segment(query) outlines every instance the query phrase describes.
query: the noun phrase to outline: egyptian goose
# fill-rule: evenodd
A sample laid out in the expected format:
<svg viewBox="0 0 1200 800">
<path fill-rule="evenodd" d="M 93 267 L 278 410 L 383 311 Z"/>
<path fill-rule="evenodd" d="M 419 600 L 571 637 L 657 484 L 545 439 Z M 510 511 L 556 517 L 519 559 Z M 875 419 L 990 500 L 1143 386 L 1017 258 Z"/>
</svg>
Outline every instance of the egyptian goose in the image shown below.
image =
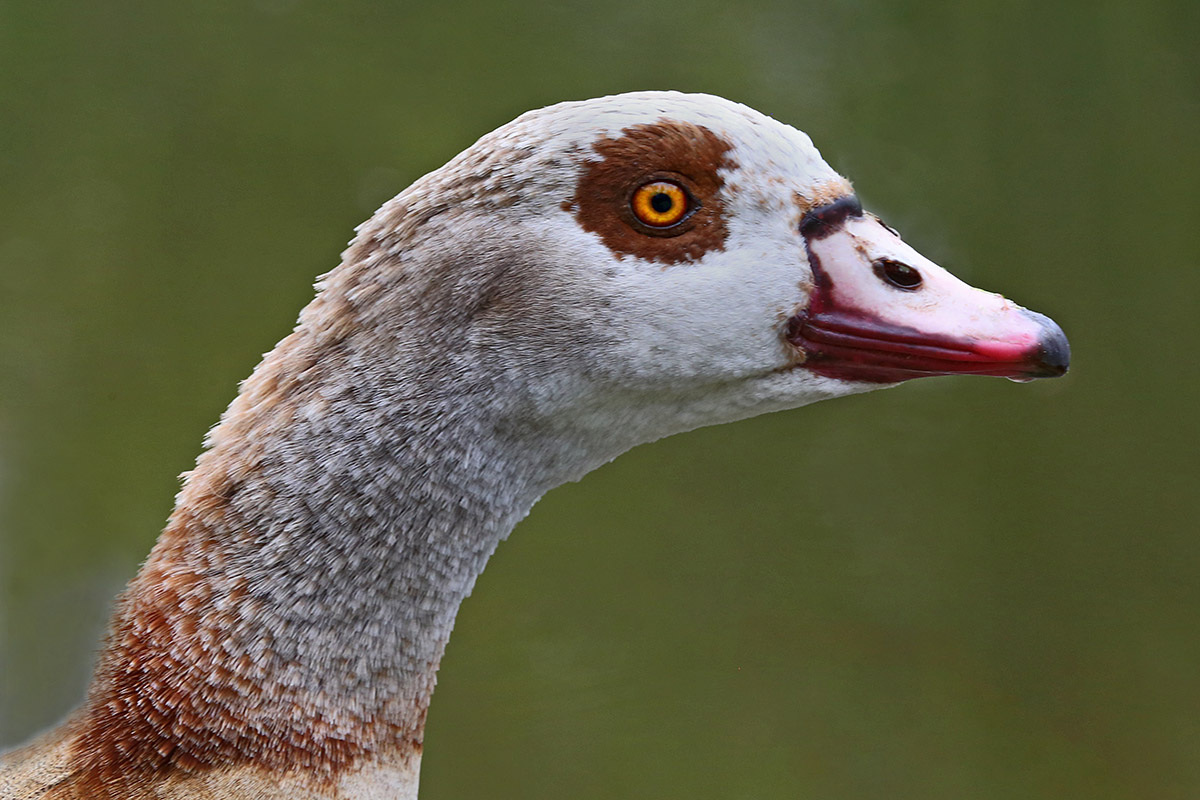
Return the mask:
<svg viewBox="0 0 1200 800">
<path fill-rule="evenodd" d="M 0 797 L 61 799 L 416 798 L 426 709 L 456 612 L 495 548 L 542 494 L 635 446 L 673 433 L 868 390 L 921 376 L 970 373 L 1024 379 L 1062 375 L 1070 358 L 1064 333 L 1049 319 L 965 284 L 920 255 L 859 204 L 848 182 L 826 165 L 806 134 L 743 106 L 712 96 L 644 91 L 531 111 L 495 131 L 394 198 L 358 229 L 339 266 L 323 278 L 294 331 L 266 355 L 211 433 L 158 542 L 118 603 L 86 702 L 59 728 L 7 756 L 0 770 Z"/>
</svg>

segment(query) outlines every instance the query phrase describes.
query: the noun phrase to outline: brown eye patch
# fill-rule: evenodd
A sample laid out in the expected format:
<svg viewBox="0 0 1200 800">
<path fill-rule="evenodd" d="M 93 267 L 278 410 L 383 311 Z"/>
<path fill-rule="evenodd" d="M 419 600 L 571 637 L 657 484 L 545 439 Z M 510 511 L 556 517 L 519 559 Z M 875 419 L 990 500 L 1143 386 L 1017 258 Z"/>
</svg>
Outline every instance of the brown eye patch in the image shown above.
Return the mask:
<svg viewBox="0 0 1200 800">
<path fill-rule="evenodd" d="M 721 192 L 724 182 L 719 170 L 737 167 L 728 154 L 733 145 L 705 127 L 689 123 L 667 120 L 625 128 L 619 138 L 603 137 L 593 145 L 600 159 L 583 163 L 574 197 L 563 206 L 574 213 L 582 228 L 598 235 L 609 249 L 619 256 L 632 256 L 666 265 L 700 260 L 710 250 L 722 250 L 728 234 Z M 666 205 L 656 190 L 646 194 L 643 188 L 657 184 L 677 185 L 686 204 L 678 219 L 662 225 L 669 217 L 654 216 L 655 204 Z"/>
</svg>

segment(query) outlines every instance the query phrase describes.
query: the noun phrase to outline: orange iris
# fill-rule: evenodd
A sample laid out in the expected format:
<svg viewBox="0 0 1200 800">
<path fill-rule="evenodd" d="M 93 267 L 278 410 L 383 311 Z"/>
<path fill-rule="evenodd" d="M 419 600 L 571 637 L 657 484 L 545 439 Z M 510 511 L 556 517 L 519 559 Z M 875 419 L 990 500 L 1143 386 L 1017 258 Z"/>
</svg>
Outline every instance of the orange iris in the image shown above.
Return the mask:
<svg viewBox="0 0 1200 800">
<path fill-rule="evenodd" d="M 633 213 L 640 222 L 653 228 L 666 228 L 678 223 L 688 214 L 688 196 L 682 186 L 668 181 L 653 181 L 640 187 L 634 192 L 631 202 Z"/>
</svg>

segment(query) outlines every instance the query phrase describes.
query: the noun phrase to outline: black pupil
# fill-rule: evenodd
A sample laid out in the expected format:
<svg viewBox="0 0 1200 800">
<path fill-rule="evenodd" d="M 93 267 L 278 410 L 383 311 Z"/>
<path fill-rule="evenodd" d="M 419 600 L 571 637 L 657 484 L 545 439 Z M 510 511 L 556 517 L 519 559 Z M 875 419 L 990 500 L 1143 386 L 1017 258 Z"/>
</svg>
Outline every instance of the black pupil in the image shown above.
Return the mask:
<svg viewBox="0 0 1200 800">
<path fill-rule="evenodd" d="M 885 280 L 898 288 L 907 289 L 914 289 L 920 286 L 922 282 L 922 277 L 916 269 L 902 262 L 887 258 L 875 260 L 874 266 L 877 273 Z"/>
<path fill-rule="evenodd" d="M 658 213 L 665 213 L 671 210 L 674 205 L 674 201 L 671 196 L 664 192 L 658 192 L 650 200 L 651 207 Z"/>
</svg>

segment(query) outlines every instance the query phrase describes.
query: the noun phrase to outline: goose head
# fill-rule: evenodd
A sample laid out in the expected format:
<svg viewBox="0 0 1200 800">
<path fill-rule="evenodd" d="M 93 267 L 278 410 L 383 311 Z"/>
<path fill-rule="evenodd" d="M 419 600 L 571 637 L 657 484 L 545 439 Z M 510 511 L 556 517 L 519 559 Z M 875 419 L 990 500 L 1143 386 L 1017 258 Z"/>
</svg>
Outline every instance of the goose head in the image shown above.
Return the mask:
<svg viewBox="0 0 1200 800">
<path fill-rule="evenodd" d="M 1022 380 L 1063 374 L 1069 361 L 1066 338 L 1049 319 L 961 282 L 919 254 L 860 205 L 849 183 L 826 164 L 805 134 L 743 106 L 712 96 L 646 92 L 551 106 L 501 127 L 385 204 L 360 230 L 289 336 L 267 354 L 207 439 L 207 448 L 184 483 L 168 526 L 120 603 L 85 706 L 57 736 L 20 756 L 18 796 L 39 797 L 51 785 L 73 797 L 416 797 L 425 713 L 457 609 L 497 545 L 543 493 L 638 444 L 670 434 L 932 375 L 983 374 Z"/>
<path fill-rule="evenodd" d="M 388 259 L 422 267 L 423 279 L 453 283 L 445 312 L 462 327 L 439 335 L 467 340 L 475 363 L 496 362 L 508 376 L 522 375 L 505 395 L 521 415 L 578 434 L 585 429 L 600 460 L 659 436 L 933 375 L 976 374 L 1022 379 L 1060 375 L 1067 369 L 1068 345 L 1058 325 L 997 295 L 972 288 L 915 251 L 881 220 L 863 210 L 849 183 L 826 164 L 806 134 L 742 105 L 708 95 L 644 92 L 557 105 L 528 113 L 491 134 L 387 204 L 361 231 L 347 259 L 386 271 Z M 410 298 L 391 293 L 383 316 L 393 325 L 415 313 Z"/>
</svg>

